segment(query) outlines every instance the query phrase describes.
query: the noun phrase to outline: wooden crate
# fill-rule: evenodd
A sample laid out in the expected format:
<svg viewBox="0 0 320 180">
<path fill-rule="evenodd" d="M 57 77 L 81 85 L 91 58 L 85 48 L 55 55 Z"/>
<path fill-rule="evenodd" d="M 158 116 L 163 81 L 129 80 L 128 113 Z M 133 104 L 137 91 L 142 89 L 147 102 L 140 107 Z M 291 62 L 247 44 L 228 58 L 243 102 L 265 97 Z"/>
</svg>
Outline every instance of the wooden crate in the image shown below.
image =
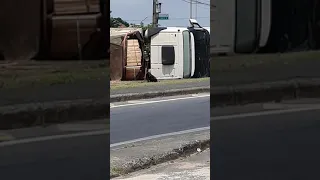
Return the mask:
<svg viewBox="0 0 320 180">
<path fill-rule="evenodd" d="M 127 81 L 134 80 L 139 80 L 138 77 L 137 77 L 140 72 L 140 68 L 142 67 L 139 66 L 134 66 L 130 67 L 126 67 L 126 69 L 125 80 L 129 80 Z"/>
<path fill-rule="evenodd" d="M 54 0 L 54 10 L 55 14 L 60 15 L 64 14 L 89 13 L 100 13 L 99 0 Z"/>
<path fill-rule="evenodd" d="M 60 59 L 71 58 L 78 55 L 78 48 L 77 27 L 77 19 L 79 23 L 80 43 L 82 48 L 84 48 L 84 45 L 88 43 L 92 35 L 95 31 L 96 24 L 98 15 L 73 15 L 71 16 L 54 16 L 52 20 L 53 24 L 52 30 L 51 51 L 51 57 L 53 58 Z"/>
<path fill-rule="evenodd" d="M 139 47 L 139 41 L 135 39 L 130 39 L 128 40 L 127 41 L 127 58 L 126 56 L 127 62 L 127 66 L 141 66 L 141 62 L 142 54 L 141 49 Z"/>
</svg>

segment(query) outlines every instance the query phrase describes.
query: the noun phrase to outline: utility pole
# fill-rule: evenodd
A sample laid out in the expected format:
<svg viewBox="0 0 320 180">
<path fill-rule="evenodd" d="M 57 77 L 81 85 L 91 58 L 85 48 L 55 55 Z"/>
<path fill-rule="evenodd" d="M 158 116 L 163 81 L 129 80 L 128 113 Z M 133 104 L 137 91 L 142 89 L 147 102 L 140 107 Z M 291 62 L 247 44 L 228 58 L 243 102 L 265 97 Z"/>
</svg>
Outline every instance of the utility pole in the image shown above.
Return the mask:
<svg viewBox="0 0 320 180">
<path fill-rule="evenodd" d="M 196 0 L 195 2 L 195 19 L 197 19 L 197 4 L 198 4 Z"/>
<path fill-rule="evenodd" d="M 157 27 L 158 25 L 158 16 L 157 7 L 159 3 L 158 4 L 158 0 L 153 0 L 153 19 L 152 23 L 153 27 Z"/>
<path fill-rule="evenodd" d="M 193 7 L 192 9 L 193 1 L 194 0 L 190 0 L 190 19 L 194 18 L 192 16 Z"/>
</svg>

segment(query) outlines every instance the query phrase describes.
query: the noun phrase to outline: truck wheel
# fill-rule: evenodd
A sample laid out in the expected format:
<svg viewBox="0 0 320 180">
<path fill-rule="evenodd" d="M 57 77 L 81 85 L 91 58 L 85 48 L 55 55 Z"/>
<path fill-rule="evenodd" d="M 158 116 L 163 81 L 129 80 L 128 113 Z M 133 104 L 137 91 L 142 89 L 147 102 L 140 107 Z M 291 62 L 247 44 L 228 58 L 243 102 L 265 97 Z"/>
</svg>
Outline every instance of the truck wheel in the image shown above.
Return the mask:
<svg viewBox="0 0 320 180">
<path fill-rule="evenodd" d="M 0 60 L 5 60 L 5 57 L 3 53 L 2 54 L 0 50 Z"/>
</svg>

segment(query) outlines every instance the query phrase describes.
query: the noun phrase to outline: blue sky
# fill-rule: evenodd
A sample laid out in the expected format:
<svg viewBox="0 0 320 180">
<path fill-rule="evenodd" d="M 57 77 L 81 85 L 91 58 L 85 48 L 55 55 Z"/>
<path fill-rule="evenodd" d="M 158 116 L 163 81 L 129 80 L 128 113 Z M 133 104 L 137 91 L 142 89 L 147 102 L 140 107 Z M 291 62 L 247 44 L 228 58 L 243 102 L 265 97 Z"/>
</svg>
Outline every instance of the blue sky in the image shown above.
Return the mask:
<svg viewBox="0 0 320 180">
<path fill-rule="evenodd" d="M 152 4 L 153 0 L 110 0 L 110 9 L 112 12 L 111 16 L 116 17 L 120 17 L 130 23 L 139 24 L 143 20 L 144 23 L 147 24 L 152 22 Z M 184 26 L 184 27 L 189 25 L 190 9 L 190 3 L 189 5 L 190 0 L 159 0 L 160 3 L 162 3 L 162 11 L 161 13 L 165 14 L 169 14 L 169 20 L 159 20 L 159 24 L 162 26 Z M 206 4 L 210 4 L 210 0 L 199 0 L 197 1 L 205 4 L 202 4 L 193 5 L 193 18 L 197 20 L 201 26 L 210 26 L 210 7 Z"/>
</svg>

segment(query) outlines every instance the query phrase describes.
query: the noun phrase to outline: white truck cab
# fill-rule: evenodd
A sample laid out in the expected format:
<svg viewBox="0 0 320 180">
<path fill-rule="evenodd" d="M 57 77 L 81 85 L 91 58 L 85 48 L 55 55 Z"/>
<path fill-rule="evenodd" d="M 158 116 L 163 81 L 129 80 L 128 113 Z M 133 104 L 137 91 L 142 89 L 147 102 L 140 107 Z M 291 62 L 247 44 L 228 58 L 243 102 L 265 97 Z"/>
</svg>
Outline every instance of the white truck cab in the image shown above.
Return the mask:
<svg viewBox="0 0 320 180">
<path fill-rule="evenodd" d="M 204 63 L 196 63 L 204 58 L 201 57 L 209 57 L 209 52 L 205 51 L 205 55 L 196 51 L 201 47 L 197 48 L 197 40 L 204 38 L 202 33 L 201 37 L 196 33 L 201 31 L 208 32 L 200 26 L 194 26 L 199 24 L 195 21 L 197 20 L 190 20 L 191 27 L 167 27 L 151 28 L 145 31 L 145 38 L 149 39 L 150 45 L 150 65 L 149 72 L 158 79 L 178 79 L 196 77 L 200 77 L 206 74 L 199 71 L 206 68 L 200 68 Z M 209 36 L 207 34 L 207 39 Z"/>
</svg>

